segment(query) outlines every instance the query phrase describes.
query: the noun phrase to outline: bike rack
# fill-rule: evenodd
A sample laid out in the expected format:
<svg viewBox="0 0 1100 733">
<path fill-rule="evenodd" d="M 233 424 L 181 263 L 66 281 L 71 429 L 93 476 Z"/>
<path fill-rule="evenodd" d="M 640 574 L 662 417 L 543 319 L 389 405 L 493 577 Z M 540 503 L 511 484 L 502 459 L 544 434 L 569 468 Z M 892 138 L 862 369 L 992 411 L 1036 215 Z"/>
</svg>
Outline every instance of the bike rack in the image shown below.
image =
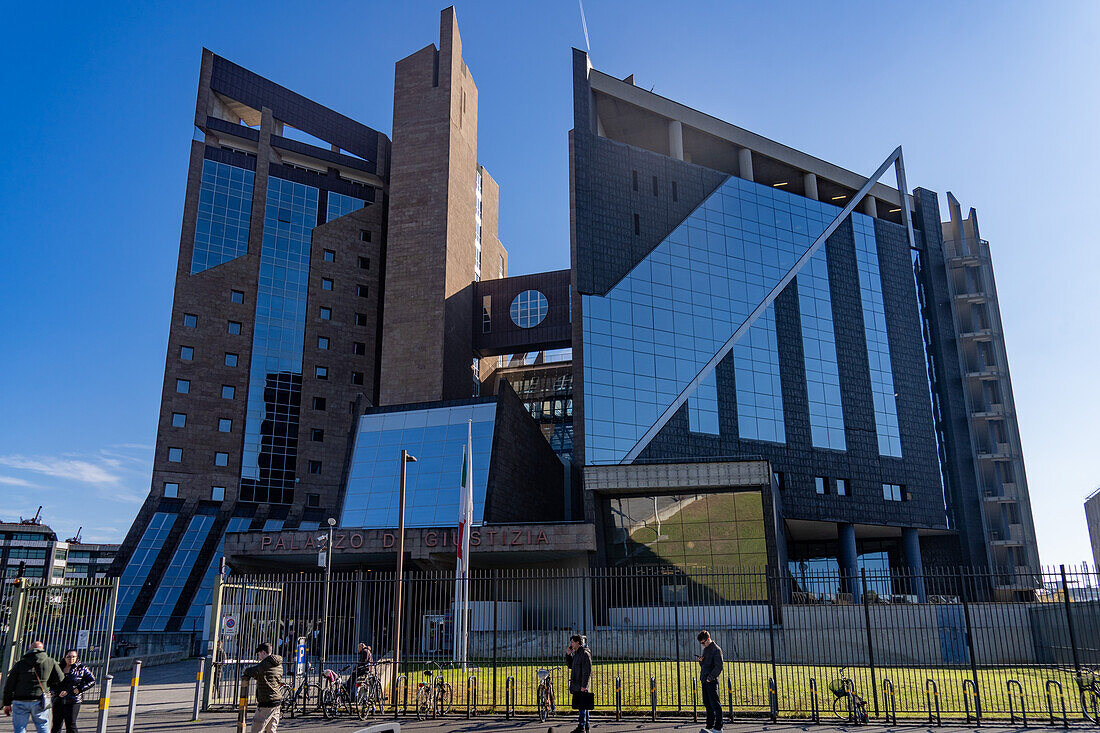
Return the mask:
<svg viewBox="0 0 1100 733">
<path fill-rule="evenodd" d="M 728 718 L 731 723 L 733 722 L 733 690 L 731 678 L 727 674 L 728 702 Z"/>
<path fill-rule="evenodd" d="M 882 679 L 883 695 L 883 705 L 886 717 L 886 724 L 892 724 L 897 725 L 897 712 L 895 688 L 892 682 L 889 678 Z"/>
<path fill-rule="evenodd" d="M 934 698 L 935 704 L 935 721 L 937 726 L 942 726 L 941 709 L 940 698 L 938 692 L 938 687 L 934 679 L 927 678 L 925 684 L 926 699 L 928 707 L 928 721 L 930 725 L 933 721 L 933 710 L 932 703 Z"/>
<path fill-rule="evenodd" d="M 1049 716 L 1051 725 L 1057 725 L 1055 718 L 1051 693 L 1051 686 L 1056 687 L 1060 700 L 1062 712 L 1062 723 L 1064 728 L 1068 728 L 1068 719 L 1066 713 L 1066 709 L 1063 688 L 1060 682 L 1053 680 L 1048 680 L 1046 684 L 1046 697 Z"/>
<path fill-rule="evenodd" d="M 655 677 L 651 677 L 650 680 L 651 715 L 651 721 L 656 721 L 657 711 L 657 683 Z"/>
<path fill-rule="evenodd" d="M 408 674 L 401 674 L 396 678 L 396 682 L 399 684 L 403 683 L 404 704 L 402 714 L 407 716 L 408 712 L 407 708 L 408 702 Z M 398 714 L 398 696 L 396 688 L 393 703 L 393 707 L 395 718 Z"/>
<path fill-rule="evenodd" d="M 1013 706 L 1013 685 L 1018 690 L 1020 701 L 1020 707 L 1022 718 L 1022 724 L 1026 729 L 1027 725 L 1026 700 L 1021 683 L 1014 679 L 1010 679 L 1006 682 L 1008 709 L 1011 721 L 1014 725 L 1016 721 L 1016 715 Z"/>
<path fill-rule="evenodd" d="M 776 681 L 773 677 L 769 677 L 768 684 L 769 704 L 771 720 L 773 723 L 777 721 L 778 713 L 778 698 Z"/>
<path fill-rule="evenodd" d="M 694 724 L 698 722 L 698 690 L 697 688 L 698 684 L 697 680 L 693 678 L 692 681 L 692 716 Z"/>
<path fill-rule="evenodd" d="M 467 680 L 467 704 L 466 717 L 469 719 L 476 714 L 477 702 L 477 677 L 474 675 L 470 675 Z"/>
<path fill-rule="evenodd" d="M 506 678 L 505 685 L 505 715 L 506 719 L 511 719 L 515 714 L 515 677 L 510 675 Z"/>
<path fill-rule="evenodd" d="M 856 693 L 854 680 L 847 679 L 843 681 L 843 686 L 847 693 L 846 699 L 848 708 L 848 723 L 853 724 L 858 724 L 856 713 L 857 707 L 855 703 Z"/>
<path fill-rule="evenodd" d="M 971 723 L 970 704 L 971 697 L 974 703 L 974 721 L 977 727 L 981 727 L 981 719 L 980 704 L 977 686 L 973 679 L 965 679 L 962 686 L 963 690 L 964 706 L 967 724 Z"/>
<path fill-rule="evenodd" d="M 616 721 L 621 721 L 622 717 L 622 681 L 621 677 L 615 677 Z"/>
<path fill-rule="evenodd" d="M 814 723 L 820 723 L 820 714 L 818 702 L 817 685 L 816 677 L 809 677 L 809 684 L 811 708 L 811 716 Z"/>
</svg>

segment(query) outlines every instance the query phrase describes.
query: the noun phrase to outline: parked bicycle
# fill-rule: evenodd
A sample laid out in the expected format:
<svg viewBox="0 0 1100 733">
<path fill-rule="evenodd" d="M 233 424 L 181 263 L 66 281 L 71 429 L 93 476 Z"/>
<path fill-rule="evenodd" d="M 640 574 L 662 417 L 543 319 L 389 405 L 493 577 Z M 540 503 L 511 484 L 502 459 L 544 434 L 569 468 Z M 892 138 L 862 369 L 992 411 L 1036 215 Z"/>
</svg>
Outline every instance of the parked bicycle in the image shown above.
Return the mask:
<svg viewBox="0 0 1100 733">
<path fill-rule="evenodd" d="M 1100 685 L 1100 671 L 1092 668 L 1083 668 L 1079 671 L 1071 670 L 1079 690 L 1082 713 L 1089 721 L 1095 724 L 1100 724 Z"/>
<path fill-rule="evenodd" d="M 840 667 L 839 672 L 839 677 L 828 684 L 828 689 L 835 695 L 832 708 L 835 716 L 852 724 L 864 724 L 868 722 L 868 716 L 866 712 L 866 702 L 855 691 L 855 686 L 853 680 L 845 675 L 846 667 Z"/>
<path fill-rule="evenodd" d="M 306 674 L 302 678 L 296 690 L 290 683 L 284 682 L 281 686 L 282 705 L 282 715 L 292 715 L 296 712 L 304 715 L 317 709 L 320 704 L 320 685 L 309 682 L 312 665 L 308 665 Z"/>
<path fill-rule="evenodd" d="M 361 698 L 367 696 L 363 684 L 353 684 L 354 678 L 353 674 L 354 666 L 347 666 L 340 671 L 350 674 L 345 678 L 330 669 L 326 669 L 322 675 L 324 686 L 320 696 L 322 713 L 325 719 L 334 719 L 343 714 L 356 716 L 363 720 L 374 711 L 374 707 L 365 700 L 361 702 Z M 359 690 L 364 690 L 362 696 Z"/>
<path fill-rule="evenodd" d="M 384 699 L 381 681 L 372 666 L 365 674 L 360 673 L 356 687 L 355 701 L 359 717 L 363 721 L 377 712 L 382 712 L 384 707 Z"/>
<path fill-rule="evenodd" d="M 443 667 L 431 660 L 430 664 L 436 669 L 426 669 L 423 673 L 428 681 L 418 683 L 416 697 L 416 712 L 418 720 L 423 720 L 429 717 L 436 717 L 449 713 L 453 704 L 454 696 L 452 687 L 444 680 Z"/>
<path fill-rule="evenodd" d="M 545 722 L 550 715 L 554 714 L 556 710 L 554 689 L 551 670 L 543 669 L 539 669 L 537 672 L 539 682 L 537 688 L 537 701 L 538 713 L 540 722 Z"/>
</svg>

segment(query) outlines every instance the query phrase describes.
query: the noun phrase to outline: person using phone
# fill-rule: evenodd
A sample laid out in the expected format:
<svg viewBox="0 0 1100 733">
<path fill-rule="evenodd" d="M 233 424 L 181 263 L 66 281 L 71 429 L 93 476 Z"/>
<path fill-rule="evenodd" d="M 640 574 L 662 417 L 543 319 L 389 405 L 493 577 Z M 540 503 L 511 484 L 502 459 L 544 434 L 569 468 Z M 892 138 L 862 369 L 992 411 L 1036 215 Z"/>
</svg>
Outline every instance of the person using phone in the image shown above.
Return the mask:
<svg viewBox="0 0 1100 733">
<path fill-rule="evenodd" d="M 706 710 L 707 718 L 706 726 L 702 728 L 700 733 L 708 733 L 722 731 L 723 720 L 718 689 L 718 679 L 723 669 L 723 657 L 721 648 L 711 639 L 708 631 L 703 630 L 696 636 L 702 647 L 702 654 L 695 656 L 700 665 L 700 678 L 703 702 Z"/>
<path fill-rule="evenodd" d="M 578 725 L 571 733 L 589 733 L 589 715 L 593 705 L 592 695 L 589 691 L 592 674 L 592 657 L 584 635 L 572 635 L 570 639 L 565 659 L 567 665 L 570 669 L 570 679 L 569 690 L 573 696 L 572 707 L 579 711 Z"/>
</svg>

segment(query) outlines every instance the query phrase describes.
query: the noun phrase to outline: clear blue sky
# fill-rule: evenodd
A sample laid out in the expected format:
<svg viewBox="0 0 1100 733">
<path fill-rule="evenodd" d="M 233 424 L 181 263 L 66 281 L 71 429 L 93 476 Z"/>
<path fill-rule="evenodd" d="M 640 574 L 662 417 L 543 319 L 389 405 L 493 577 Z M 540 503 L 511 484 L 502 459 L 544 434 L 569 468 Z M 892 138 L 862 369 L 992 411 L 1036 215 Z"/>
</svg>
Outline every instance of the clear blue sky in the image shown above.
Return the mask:
<svg viewBox="0 0 1100 733">
<path fill-rule="evenodd" d="M 200 53 L 202 46 L 389 134 L 394 61 L 437 40 L 439 4 L 426 2 L 196 3 L 22 3 L 7 10 L 8 30 L 0 55 L 5 102 L 0 127 L 0 518 L 31 514 L 44 503 L 46 520 L 65 536 L 83 524 L 86 539 L 121 539 L 148 487 L 164 362 Z M 1094 291 L 1100 249 L 1089 212 L 1097 212 L 1100 4 L 1091 2 L 883 3 L 586 1 L 593 65 L 720 118 L 857 171 L 870 173 L 899 142 L 905 149 L 909 184 L 957 194 L 964 207 L 975 206 L 993 252 L 1042 559 L 1046 563 L 1079 561 L 1090 557 L 1081 501 L 1100 481 L 1097 443 L 1100 393 L 1094 374 L 1099 355 Z M 460 2 L 457 7 L 466 59 L 480 89 L 480 158 L 501 184 L 501 232 L 515 274 L 568 266 L 567 130 L 571 127 L 571 46 L 585 47 L 576 1 L 526 2 Z"/>
</svg>

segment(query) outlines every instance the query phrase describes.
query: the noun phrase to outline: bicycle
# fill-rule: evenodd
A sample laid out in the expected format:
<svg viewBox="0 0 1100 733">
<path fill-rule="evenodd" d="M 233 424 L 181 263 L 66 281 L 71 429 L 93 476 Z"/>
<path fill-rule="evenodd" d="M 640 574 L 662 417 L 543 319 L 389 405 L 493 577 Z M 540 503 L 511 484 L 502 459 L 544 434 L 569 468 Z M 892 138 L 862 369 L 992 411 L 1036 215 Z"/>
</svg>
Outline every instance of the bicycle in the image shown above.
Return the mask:
<svg viewBox="0 0 1100 733">
<path fill-rule="evenodd" d="M 838 718 L 853 724 L 864 724 L 868 722 L 868 716 L 866 712 L 866 702 L 856 693 L 853 680 L 845 675 L 846 668 L 842 666 L 839 670 L 839 677 L 828 684 L 828 688 L 834 695 L 834 700 L 832 708 L 834 715 Z"/>
<path fill-rule="evenodd" d="M 552 670 L 540 669 L 537 672 L 539 682 L 537 688 L 537 701 L 538 713 L 540 722 L 545 722 L 549 716 L 556 712 L 555 701 L 555 696 L 552 678 Z"/>
<path fill-rule="evenodd" d="M 376 712 L 383 712 L 383 692 L 380 679 L 375 672 L 373 666 L 357 681 L 355 698 L 359 719 L 365 720 Z"/>
<path fill-rule="evenodd" d="M 1082 668 L 1080 672 L 1073 670 L 1073 675 L 1078 687 L 1082 712 L 1085 718 L 1096 725 L 1100 719 L 1100 671 L 1090 668 Z"/>
<path fill-rule="evenodd" d="M 433 718 L 450 713 L 454 698 L 452 687 L 443 679 L 443 669 L 437 662 L 430 662 L 437 670 L 427 669 L 422 673 L 428 678 L 428 682 L 418 683 L 416 697 L 416 712 L 418 720 L 425 720 L 430 714 Z"/>
<path fill-rule="evenodd" d="M 281 686 L 281 694 L 282 700 L 281 707 L 283 715 L 293 715 L 299 703 L 301 703 L 300 710 L 303 715 L 307 714 L 311 709 L 315 711 L 320 704 L 320 685 L 309 682 L 309 677 L 312 670 L 312 665 L 308 665 L 306 673 L 296 690 L 290 683 L 283 682 Z"/>
<path fill-rule="evenodd" d="M 326 684 L 320 695 L 322 715 L 326 719 L 333 719 L 339 716 L 342 712 L 348 715 L 361 716 L 358 701 L 353 699 L 352 693 L 349 689 L 352 679 L 351 675 L 345 680 L 341 679 L 340 675 L 330 669 L 326 669 L 323 674 Z M 355 668 L 349 666 L 340 671 L 347 672 Z"/>
</svg>

